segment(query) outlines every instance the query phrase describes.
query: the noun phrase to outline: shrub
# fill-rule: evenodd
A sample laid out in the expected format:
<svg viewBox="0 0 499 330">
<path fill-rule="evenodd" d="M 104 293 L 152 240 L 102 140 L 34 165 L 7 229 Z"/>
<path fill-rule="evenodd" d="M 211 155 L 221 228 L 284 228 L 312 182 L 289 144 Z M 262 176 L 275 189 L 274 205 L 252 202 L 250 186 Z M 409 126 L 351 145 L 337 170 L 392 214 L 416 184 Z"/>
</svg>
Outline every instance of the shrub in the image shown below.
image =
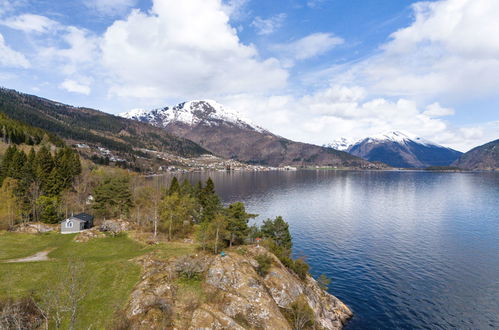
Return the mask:
<svg viewBox="0 0 499 330">
<path fill-rule="evenodd" d="M 300 330 L 310 328 L 314 328 L 314 313 L 307 301 L 305 297 L 301 295 L 292 303 L 286 308 L 285 313 L 286 317 L 292 326 L 296 330 Z"/>
<path fill-rule="evenodd" d="M 266 276 L 272 264 L 272 258 L 266 254 L 262 254 L 257 256 L 256 255 L 255 259 L 258 263 L 257 272 L 260 276 Z"/>
<path fill-rule="evenodd" d="M 329 287 L 330 282 L 331 284 L 331 279 L 326 276 L 325 274 L 321 274 L 319 278 L 317 280 L 319 287 L 324 290 L 327 291 Z"/>
<path fill-rule="evenodd" d="M 295 260 L 291 268 L 300 278 L 300 279 L 304 280 L 309 270 L 309 266 L 303 258 L 297 258 L 299 259 Z"/>
<path fill-rule="evenodd" d="M 200 279 L 201 275 L 204 270 L 203 264 L 202 264 L 201 260 L 193 258 L 189 256 L 186 256 L 179 258 L 175 264 L 175 269 L 179 276 L 185 279 Z"/>
<path fill-rule="evenodd" d="M 32 297 L 27 297 L 15 300 L 13 299 L 4 299 L 0 300 L 0 329 L 36 329 L 42 326 L 44 318 L 44 316 L 40 310 Z"/>
</svg>

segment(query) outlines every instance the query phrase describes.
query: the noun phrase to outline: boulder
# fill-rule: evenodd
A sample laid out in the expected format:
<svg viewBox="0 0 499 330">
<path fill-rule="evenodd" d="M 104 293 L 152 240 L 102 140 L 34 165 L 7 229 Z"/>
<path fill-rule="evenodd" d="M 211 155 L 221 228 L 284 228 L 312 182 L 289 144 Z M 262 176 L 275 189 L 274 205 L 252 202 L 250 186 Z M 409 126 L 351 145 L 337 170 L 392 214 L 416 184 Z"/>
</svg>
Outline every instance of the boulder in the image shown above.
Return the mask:
<svg viewBox="0 0 499 330">
<path fill-rule="evenodd" d="M 92 239 L 97 238 L 101 238 L 105 237 L 105 234 L 104 234 L 97 229 L 96 228 L 92 228 L 92 229 L 85 230 L 79 233 L 78 234 L 74 239 L 75 242 L 81 242 L 79 243 L 87 242 Z"/>
<path fill-rule="evenodd" d="M 26 233 L 41 233 L 52 232 L 57 231 L 58 227 L 58 225 L 54 225 L 37 222 L 33 222 L 35 223 L 24 223 L 16 225 L 12 230 L 13 232 Z"/>
</svg>

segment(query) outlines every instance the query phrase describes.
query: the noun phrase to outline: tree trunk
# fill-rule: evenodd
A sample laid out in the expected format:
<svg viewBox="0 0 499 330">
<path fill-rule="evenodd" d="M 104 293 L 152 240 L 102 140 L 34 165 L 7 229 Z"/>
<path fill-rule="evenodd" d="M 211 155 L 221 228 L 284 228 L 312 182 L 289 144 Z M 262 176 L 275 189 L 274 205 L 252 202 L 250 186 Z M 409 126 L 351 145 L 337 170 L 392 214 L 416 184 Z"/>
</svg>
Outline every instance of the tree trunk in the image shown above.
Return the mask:
<svg viewBox="0 0 499 330">
<path fill-rule="evenodd" d="M 173 215 L 170 215 L 169 231 L 169 241 L 171 241 L 172 237 L 172 227 L 173 219 Z"/>
<path fill-rule="evenodd" d="M 218 247 L 219 233 L 219 229 L 218 225 L 216 231 L 215 246 L 215 254 L 218 254 Z"/>
</svg>

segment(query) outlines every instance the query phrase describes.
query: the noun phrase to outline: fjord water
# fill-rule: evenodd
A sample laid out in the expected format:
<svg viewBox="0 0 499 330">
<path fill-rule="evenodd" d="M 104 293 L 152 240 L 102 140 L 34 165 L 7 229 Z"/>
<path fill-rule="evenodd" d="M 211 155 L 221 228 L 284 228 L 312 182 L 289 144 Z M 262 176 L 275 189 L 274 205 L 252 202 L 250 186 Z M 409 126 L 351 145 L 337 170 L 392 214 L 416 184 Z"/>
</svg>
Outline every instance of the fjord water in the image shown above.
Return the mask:
<svg viewBox="0 0 499 330">
<path fill-rule="evenodd" d="M 293 172 L 230 173 L 212 173 L 217 190 L 225 202 L 244 201 L 250 211 L 260 215 L 257 221 L 280 214 L 289 222 L 294 241 L 294 256 L 306 256 L 315 277 L 323 273 L 333 279 L 329 290 L 351 307 L 355 315 L 346 329 L 482 329 L 499 327 L 499 173 L 366 172 L 344 171 L 297 171 Z M 205 179 L 207 174 L 191 176 L 192 180 Z"/>
</svg>

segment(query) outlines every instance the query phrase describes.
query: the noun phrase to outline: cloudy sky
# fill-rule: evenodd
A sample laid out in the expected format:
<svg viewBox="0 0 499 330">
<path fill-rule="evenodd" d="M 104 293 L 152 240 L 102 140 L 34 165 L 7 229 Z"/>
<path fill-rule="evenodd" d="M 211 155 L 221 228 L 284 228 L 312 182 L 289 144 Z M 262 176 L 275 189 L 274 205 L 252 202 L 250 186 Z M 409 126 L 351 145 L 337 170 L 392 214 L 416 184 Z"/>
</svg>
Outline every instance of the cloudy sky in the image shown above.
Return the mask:
<svg viewBox="0 0 499 330">
<path fill-rule="evenodd" d="M 382 0 L 116 0 L 0 0 L 0 85 L 74 105 L 91 107 L 115 114 L 135 108 L 155 108 L 195 99 L 215 99 L 277 134 L 300 141 L 324 144 L 341 137 L 358 138 L 391 130 L 403 130 L 462 151 L 499 137 L 499 0 L 442 0 L 438 1 Z"/>
</svg>

